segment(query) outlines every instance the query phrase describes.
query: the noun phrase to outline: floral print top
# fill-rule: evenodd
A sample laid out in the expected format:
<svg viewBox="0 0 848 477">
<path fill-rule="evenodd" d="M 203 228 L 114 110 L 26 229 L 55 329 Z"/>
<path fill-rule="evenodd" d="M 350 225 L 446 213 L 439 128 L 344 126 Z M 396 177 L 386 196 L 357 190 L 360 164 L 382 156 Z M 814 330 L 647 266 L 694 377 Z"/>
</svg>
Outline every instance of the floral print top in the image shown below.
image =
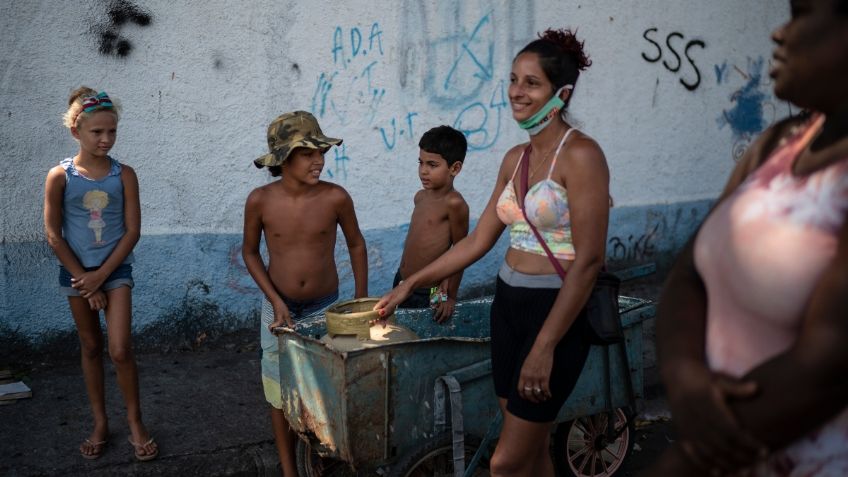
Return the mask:
<svg viewBox="0 0 848 477">
<path fill-rule="evenodd" d="M 808 301 L 822 274 L 834 259 L 838 243 L 838 234 L 848 214 L 848 157 L 807 175 L 797 177 L 792 170 L 795 160 L 821 129 L 825 116 L 814 116 L 783 144 L 726 199 L 713 212 L 705 222 L 695 241 L 695 264 L 705 284 L 707 295 L 706 353 L 711 369 L 740 377 L 765 361 L 789 349 L 797 338 Z M 842 412 L 821 428 L 773 455 L 755 469 L 754 475 L 801 477 L 848 476 L 848 405 Z"/>
</svg>

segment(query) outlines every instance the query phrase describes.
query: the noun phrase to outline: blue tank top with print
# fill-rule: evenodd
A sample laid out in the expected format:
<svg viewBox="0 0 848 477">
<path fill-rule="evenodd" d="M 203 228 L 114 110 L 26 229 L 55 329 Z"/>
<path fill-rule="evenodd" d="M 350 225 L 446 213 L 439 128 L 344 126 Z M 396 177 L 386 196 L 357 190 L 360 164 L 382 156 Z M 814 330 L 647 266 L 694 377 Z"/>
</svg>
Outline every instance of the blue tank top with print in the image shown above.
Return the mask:
<svg viewBox="0 0 848 477">
<path fill-rule="evenodd" d="M 87 268 L 100 266 L 109 256 L 125 232 L 123 185 L 121 179 L 121 164 L 110 156 L 111 166 L 109 173 L 102 179 L 94 180 L 85 176 L 76 169 L 72 158 L 65 158 L 60 164 L 65 171 L 66 180 L 63 203 L 63 236 L 83 266 Z M 123 263 L 132 263 L 134 254 L 130 253 Z"/>
</svg>

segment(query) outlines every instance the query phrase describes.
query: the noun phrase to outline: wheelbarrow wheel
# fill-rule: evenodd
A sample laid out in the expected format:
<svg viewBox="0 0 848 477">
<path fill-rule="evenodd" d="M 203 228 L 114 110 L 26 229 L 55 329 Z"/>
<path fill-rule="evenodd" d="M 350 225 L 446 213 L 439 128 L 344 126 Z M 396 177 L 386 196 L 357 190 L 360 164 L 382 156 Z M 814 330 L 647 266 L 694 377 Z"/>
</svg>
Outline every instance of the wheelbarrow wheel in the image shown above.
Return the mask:
<svg viewBox="0 0 848 477">
<path fill-rule="evenodd" d="M 297 439 L 295 454 L 297 469 L 299 477 L 355 477 L 356 473 L 344 462 L 340 460 L 324 457 L 317 453 L 310 443 L 303 439 Z"/>
<path fill-rule="evenodd" d="M 448 431 L 437 436 L 416 450 L 409 453 L 399 459 L 396 463 L 392 465 L 389 477 L 450 477 L 454 476 L 452 457 L 452 434 Z M 481 443 L 479 438 L 465 433 L 464 441 L 465 457 L 466 465 L 470 462 Z M 481 477 L 488 476 L 488 462 L 480 461 L 473 475 Z"/>
<path fill-rule="evenodd" d="M 607 434 L 609 414 L 603 413 L 579 418 L 572 421 L 562 423 L 558 426 L 554 435 L 553 446 L 554 459 L 559 475 L 570 477 L 606 477 L 615 475 L 622 467 L 632 448 L 635 429 L 629 412 L 622 408 L 617 408 L 612 414 L 615 418 L 612 435 Z"/>
</svg>

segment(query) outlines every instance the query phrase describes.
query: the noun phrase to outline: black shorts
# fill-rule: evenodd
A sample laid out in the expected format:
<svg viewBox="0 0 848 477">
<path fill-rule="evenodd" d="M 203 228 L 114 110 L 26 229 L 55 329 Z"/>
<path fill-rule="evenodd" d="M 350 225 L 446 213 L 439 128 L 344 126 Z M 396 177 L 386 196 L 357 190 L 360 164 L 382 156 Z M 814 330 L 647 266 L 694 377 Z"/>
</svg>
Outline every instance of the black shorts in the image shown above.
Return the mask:
<svg viewBox="0 0 848 477">
<path fill-rule="evenodd" d="M 419 288 L 417 289 L 413 289 L 412 293 L 405 301 L 398 305 L 398 308 L 430 308 L 430 288 Z M 402 280 L 399 270 L 398 269 L 393 281 L 393 287 L 396 287 Z"/>
<path fill-rule="evenodd" d="M 586 334 L 588 325 L 584 310 L 579 315 L 555 349 L 550 382 L 551 398 L 538 404 L 524 399 L 518 393 L 518 383 L 522 366 L 559 292 L 556 288 L 530 288 L 510 286 L 498 276 L 495 295 L 491 308 L 491 348 L 493 380 L 497 397 L 507 399 L 507 410 L 517 417 L 534 422 L 552 422 L 573 389 L 583 369 L 590 347 Z"/>
</svg>

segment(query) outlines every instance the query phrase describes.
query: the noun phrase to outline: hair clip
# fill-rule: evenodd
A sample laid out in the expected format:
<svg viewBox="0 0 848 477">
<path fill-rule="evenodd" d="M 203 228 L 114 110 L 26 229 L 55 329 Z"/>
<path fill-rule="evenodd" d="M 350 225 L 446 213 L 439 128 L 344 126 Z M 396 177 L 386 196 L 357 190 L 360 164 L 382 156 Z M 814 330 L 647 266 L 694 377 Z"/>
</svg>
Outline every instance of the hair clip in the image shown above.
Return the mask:
<svg viewBox="0 0 848 477">
<path fill-rule="evenodd" d="M 103 90 L 95 95 L 83 98 L 82 103 L 83 108 L 82 111 L 88 113 L 92 112 L 99 108 L 105 108 L 110 109 L 114 107 L 113 103 L 107 94 Z"/>
</svg>

